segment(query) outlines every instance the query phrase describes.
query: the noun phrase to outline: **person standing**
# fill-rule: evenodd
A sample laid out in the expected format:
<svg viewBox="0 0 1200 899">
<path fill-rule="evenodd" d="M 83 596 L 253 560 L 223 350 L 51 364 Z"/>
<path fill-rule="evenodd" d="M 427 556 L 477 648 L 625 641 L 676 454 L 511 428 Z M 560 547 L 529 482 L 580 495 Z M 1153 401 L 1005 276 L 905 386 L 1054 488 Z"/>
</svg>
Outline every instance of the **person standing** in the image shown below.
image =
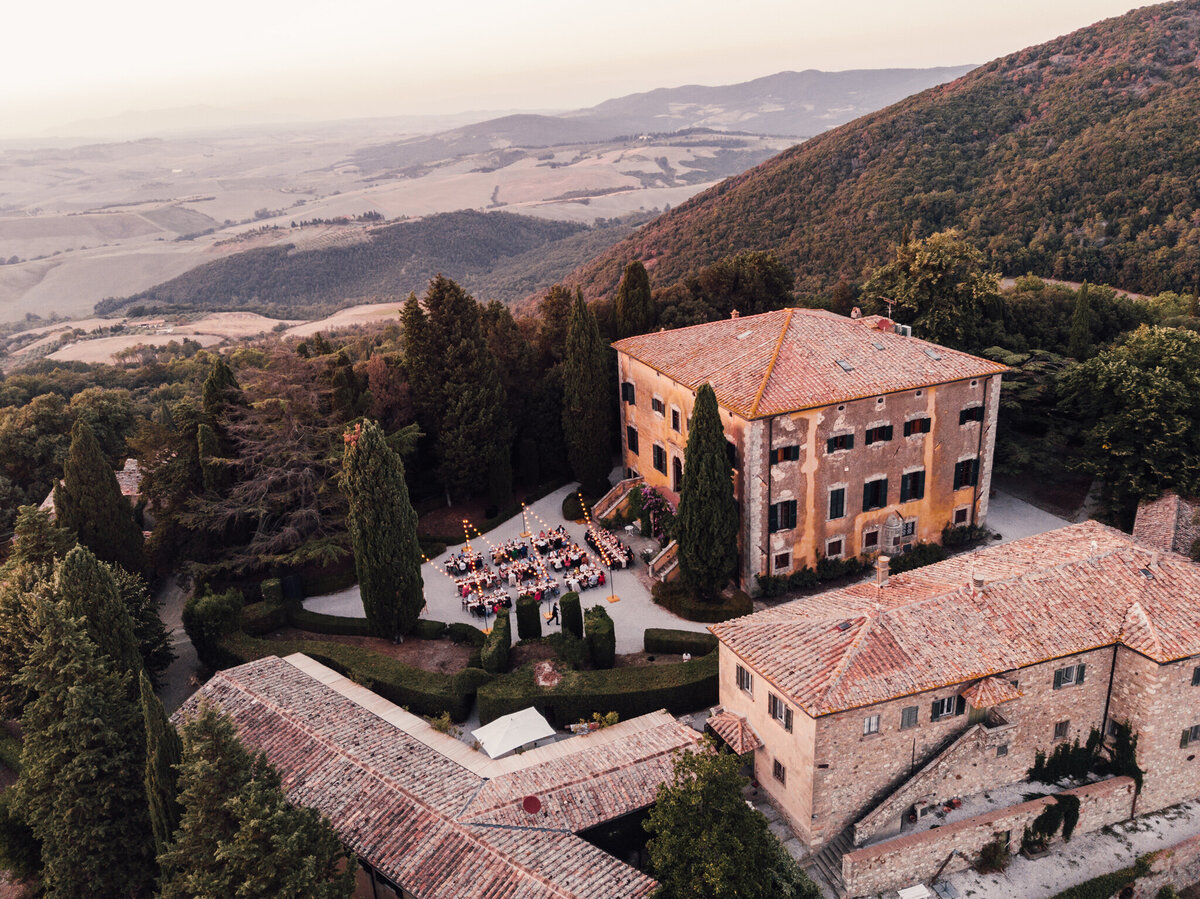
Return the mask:
<svg viewBox="0 0 1200 899">
<path fill-rule="evenodd" d="M 556 624 L 560 624 L 559 615 L 559 610 L 557 602 L 555 602 L 552 607 L 551 623 Z"/>
</svg>

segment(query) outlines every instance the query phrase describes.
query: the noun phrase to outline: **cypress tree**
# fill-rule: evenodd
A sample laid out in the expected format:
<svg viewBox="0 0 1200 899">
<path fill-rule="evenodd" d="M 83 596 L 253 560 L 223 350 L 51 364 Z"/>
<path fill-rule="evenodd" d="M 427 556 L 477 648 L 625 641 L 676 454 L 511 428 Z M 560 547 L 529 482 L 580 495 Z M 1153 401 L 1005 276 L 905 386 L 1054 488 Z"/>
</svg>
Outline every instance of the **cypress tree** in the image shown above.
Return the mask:
<svg viewBox="0 0 1200 899">
<path fill-rule="evenodd" d="M 42 574 L 50 573 L 57 560 L 66 555 L 76 544 L 75 538 L 67 528 L 57 526 L 49 514 L 32 505 L 19 507 L 14 527 L 13 550 L 4 568 L 9 571 L 19 568 L 34 570 Z"/>
<path fill-rule="evenodd" d="M 177 765 L 181 762 L 182 744 L 174 725 L 169 720 L 148 676 L 143 670 L 139 677 L 140 701 L 146 741 L 146 760 L 144 778 L 150 821 L 153 832 L 156 855 L 162 854 L 169 844 L 179 822 L 180 810 L 177 798 Z"/>
<path fill-rule="evenodd" d="M 1081 286 L 1076 298 L 1069 335 L 1068 355 L 1081 362 L 1086 360 L 1091 354 L 1091 329 L 1092 311 L 1088 293 L 1088 286 L 1085 281 Z"/>
<path fill-rule="evenodd" d="M 211 418 L 219 414 L 227 404 L 240 401 L 241 390 L 234 374 L 224 357 L 217 355 L 202 388 L 202 406 L 204 414 Z"/>
<path fill-rule="evenodd" d="M 346 435 L 347 448 L 343 459 L 342 486 L 349 500 L 348 523 L 365 614 L 373 632 L 381 637 L 392 638 L 409 633 L 415 625 L 424 604 L 421 556 L 417 540 L 417 516 L 410 503 L 402 460 L 388 445 L 378 425 L 368 420 Z"/>
<path fill-rule="evenodd" d="M 87 423 L 79 419 L 73 427 L 71 444 L 65 464 L 63 482 L 55 488 L 55 504 L 59 525 L 75 533 L 80 542 L 104 561 L 116 563 L 130 571 L 141 571 L 143 567 L 143 537 L 128 501 L 122 494 L 114 472 Z"/>
<path fill-rule="evenodd" d="M 689 428 L 680 498 L 675 524 L 679 550 L 680 571 L 686 584 L 704 598 L 711 598 L 725 586 L 736 571 L 738 517 L 725 436 L 721 425 L 716 397 L 711 387 L 706 383 L 698 389 Z"/>
<path fill-rule="evenodd" d="M 25 737 L 22 753 L 22 773 L 17 785 L 19 809 L 41 842 L 45 884 L 50 897 L 96 896 L 111 897 L 146 895 L 154 876 L 153 841 L 143 783 L 144 736 L 139 708 L 132 698 L 129 675 L 116 669 L 96 648 L 82 627 L 55 603 L 41 602 L 36 617 L 41 636 L 20 679 L 36 697 L 25 709 L 22 720 Z"/>
<path fill-rule="evenodd" d="M 65 614 L 82 621 L 86 633 L 99 652 L 113 662 L 118 670 L 136 678 L 143 668 L 142 657 L 134 635 L 133 624 L 111 572 L 86 548 L 78 546 L 69 552 L 56 569 L 54 590 Z"/>
<path fill-rule="evenodd" d="M 627 264 L 617 291 L 614 311 L 617 338 L 622 338 L 647 333 L 654 326 L 655 312 L 648 275 L 642 261 L 635 260 Z"/>
<path fill-rule="evenodd" d="M 599 497 L 608 490 L 608 476 L 612 468 L 610 417 L 610 392 L 607 377 L 607 350 L 600 337 L 595 317 L 578 291 L 569 319 L 566 347 L 563 363 L 563 402 L 562 423 L 571 467 L 585 494 Z"/>
<path fill-rule="evenodd" d="M 162 620 L 158 601 L 150 592 L 145 579 L 140 575 L 128 572 L 118 566 L 104 565 L 114 579 L 123 606 L 129 615 L 133 636 L 139 651 L 142 663 L 153 684 L 157 686 L 158 678 L 176 658 L 171 641 L 171 637 Z"/>
</svg>

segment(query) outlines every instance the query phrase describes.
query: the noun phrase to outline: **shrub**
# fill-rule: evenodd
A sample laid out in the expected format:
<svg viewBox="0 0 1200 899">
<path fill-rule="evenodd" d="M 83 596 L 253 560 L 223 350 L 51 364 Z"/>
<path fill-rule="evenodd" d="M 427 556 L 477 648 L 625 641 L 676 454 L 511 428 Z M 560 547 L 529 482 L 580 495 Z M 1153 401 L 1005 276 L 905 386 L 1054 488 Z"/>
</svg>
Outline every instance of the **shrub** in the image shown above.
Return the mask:
<svg viewBox="0 0 1200 899">
<path fill-rule="evenodd" d="M 596 605 L 587 609 L 584 615 L 587 647 L 593 666 L 598 669 L 612 669 L 615 663 L 615 629 L 611 618 L 602 606 Z"/>
<path fill-rule="evenodd" d="M 424 537 L 418 537 L 418 547 L 425 557 L 429 559 L 433 559 L 445 552 L 448 544 L 436 538 Z"/>
<path fill-rule="evenodd" d="M 481 660 L 484 670 L 492 674 L 500 674 L 508 671 L 511 645 L 511 634 L 508 610 L 503 610 L 496 617 L 494 625 L 481 650 Z"/>
<path fill-rule="evenodd" d="M 516 617 L 519 640 L 536 639 L 541 637 L 542 630 L 539 604 L 536 599 L 530 596 L 520 596 L 516 603 Z"/>
<path fill-rule="evenodd" d="M 721 596 L 718 602 L 708 602 L 699 599 L 680 582 L 663 583 L 657 581 L 652 587 L 651 593 L 655 603 L 688 620 L 700 622 L 715 623 L 750 614 L 753 610 L 753 602 L 744 591 L 734 591 L 727 597 Z"/>
<path fill-rule="evenodd" d="M 240 591 L 231 590 L 221 594 L 213 594 L 206 591 L 192 595 L 185 604 L 182 619 L 185 630 L 194 647 L 201 662 L 209 668 L 216 669 L 238 663 L 223 653 L 222 638 L 237 630 L 244 601 Z"/>
<path fill-rule="evenodd" d="M 773 598 L 784 594 L 787 590 L 789 585 L 789 581 L 788 577 L 780 575 L 769 575 L 757 574 L 755 578 L 761 594 L 764 598 Z"/>
<path fill-rule="evenodd" d="M 5 728 L 0 727 L 0 762 L 11 771 L 16 774 L 21 773 L 21 765 L 20 760 L 22 749 L 22 741 Z"/>
<path fill-rule="evenodd" d="M 984 528 L 974 525 L 967 525 L 955 527 L 947 525 L 942 531 L 942 545 L 949 548 L 968 545 L 984 539 L 988 536 L 988 531 Z"/>
<path fill-rule="evenodd" d="M 807 566 L 805 566 L 791 573 L 788 578 L 788 588 L 792 590 L 805 589 L 810 589 L 814 587 L 820 582 L 815 571 Z"/>
<path fill-rule="evenodd" d="M 17 800 L 17 790 L 5 789 L 0 795 L 0 865 L 11 875 L 24 880 L 37 880 L 42 871 L 41 842 L 35 837 Z"/>
<path fill-rule="evenodd" d="M 419 638 L 429 640 L 436 640 L 441 638 L 447 631 L 447 626 L 444 622 L 422 619 L 418 619 L 414 627 L 413 634 Z"/>
<path fill-rule="evenodd" d="M 282 583 L 279 578 L 272 578 L 261 581 L 260 590 L 263 602 L 268 604 L 279 605 L 283 605 L 284 597 Z"/>
<path fill-rule="evenodd" d="M 481 647 L 472 647 L 469 652 L 467 666 L 471 668 L 482 670 L 482 656 Z"/>
<path fill-rule="evenodd" d="M 948 555 L 941 545 L 931 543 L 916 543 L 911 549 L 902 554 L 890 558 L 890 573 L 899 573 L 911 570 L 944 560 Z"/>
<path fill-rule="evenodd" d="M 981 847 L 979 859 L 976 864 L 976 870 L 982 873 L 996 873 L 1003 872 L 1008 866 L 1011 859 L 1006 843 L 1001 841 L 1000 837 L 996 836 L 993 840 Z"/>
<path fill-rule="evenodd" d="M 1168 884 L 1161 887 L 1155 895 L 1155 899 L 1179 899 L 1179 894 L 1173 885 Z"/>
<path fill-rule="evenodd" d="M 581 505 L 579 492 L 571 492 L 562 500 L 561 511 L 563 518 L 569 521 L 577 521 L 585 518 L 585 510 L 589 515 L 595 499 L 584 496 Z"/>
<path fill-rule="evenodd" d="M 859 574 L 865 565 L 858 557 L 852 557 L 835 559 L 820 557 L 817 563 L 815 574 L 819 581 L 826 581 L 848 576 L 853 576 Z"/>
<path fill-rule="evenodd" d="M 572 634 L 578 639 L 583 639 L 583 619 L 579 594 L 575 592 L 567 592 L 560 600 L 560 613 L 563 632 Z"/>
<path fill-rule="evenodd" d="M 281 605 L 268 603 L 264 601 L 247 605 L 242 608 L 240 621 L 242 630 L 251 635 L 260 635 L 283 628 L 288 622 L 287 610 Z"/>
<path fill-rule="evenodd" d="M 336 635 L 363 636 L 371 636 L 372 633 L 365 618 L 355 618 L 322 614 L 303 609 L 295 609 L 290 612 L 290 623 L 296 628 L 314 633 Z"/>
<path fill-rule="evenodd" d="M 542 637 L 542 642 L 550 646 L 554 651 L 557 658 L 573 669 L 580 669 L 587 658 L 587 646 L 585 641 L 575 637 L 571 632 L 562 631 Z"/>
<path fill-rule="evenodd" d="M 644 648 L 647 653 L 678 654 L 690 653 L 694 656 L 702 656 L 716 650 L 719 642 L 715 636 L 709 633 L 657 628 L 647 628 L 644 633 Z"/>
<path fill-rule="evenodd" d="M 471 625 L 463 623 L 451 623 L 447 628 L 447 634 L 454 643 L 466 643 L 480 649 L 486 641 L 487 637 L 481 630 Z"/>
<path fill-rule="evenodd" d="M 498 678 L 478 689 L 480 723 L 487 723 L 501 716 L 531 706 L 535 707 L 551 721 L 563 724 L 589 718 L 595 713 L 615 712 L 624 720 L 664 708 L 674 714 L 682 714 L 715 704 L 718 696 L 717 678 L 718 653 L 710 653 L 706 656 L 675 664 L 590 671 L 564 671 L 558 684 L 552 688 L 539 688 L 534 684 L 532 666 L 526 666 L 511 674 Z"/>
</svg>

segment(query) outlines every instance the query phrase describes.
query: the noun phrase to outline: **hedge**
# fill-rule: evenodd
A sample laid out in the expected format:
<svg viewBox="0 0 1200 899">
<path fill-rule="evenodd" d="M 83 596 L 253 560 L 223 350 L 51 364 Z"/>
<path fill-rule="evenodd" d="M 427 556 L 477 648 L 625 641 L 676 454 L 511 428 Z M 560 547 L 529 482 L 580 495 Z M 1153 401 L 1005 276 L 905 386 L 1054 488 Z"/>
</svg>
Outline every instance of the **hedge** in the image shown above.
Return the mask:
<svg viewBox="0 0 1200 899">
<path fill-rule="evenodd" d="M 508 610 L 502 610 L 496 617 L 494 625 L 481 651 L 481 660 L 484 670 L 494 674 L 502 674 L 508 670 L 511 645 L 511 632 Z"/>
<path fill-rule="evenodd" d="M 284 601 L 284 594 L 281 580 L 278 578 L 271 578 L 262 581 L 260 587 L 261 596 L 264 603 L 276 605 L 282 605 Z"/>
<path fill-rule="evenodd" d="M 480 723 L 487 723 L 501 716 L 532 706 L 536 708 L 552 722 L 561 725 L 592 717 L 593 713 L 617 712 L 623 720 L 665 708 L 673 714 L 685 714 L 718 702 L 718 654 L 710 654 L 683 663 L 592 671 L 563 671 L 560 682 L 553 688 L 539 688 L 534 684 L 532 667 L 526 666 L 509 675 L 496 679 L 478 689 Z"/>
<path fill-rule="evenodd" d="M 616 649 L 614 624 L 604 607 L 597 605 L 587 609 L 584 615 L 587 649 L 593 665 L 596 669 L 612 669 L 615 663 Z"/>
<path fill-rule="evenodd" d="M 0 727 L 0 763 L 18 775 L 21 771 L 22 741 L 5 728 Z"/>
<path fill-rule="evenodd" d="M 432 620 L 418 619 L 413 631 L 413 635 L 419 638 L 429 640 L 436 640 L 441 638 L 447 631 L 447 625 L 443 622 Z"/>
<path fill-rule="evenodd" d="M 688 620 L 709 623 L 716 623 L 750 614 L 753 610 L 753 604 L 748 594 L 742 591 L 734 591 L 729 597 L 722 597 L 720 602 L 707 602 L 698 600 L 683 584 L 656 582 L 651 591 L 655 603 Z"/>
<path fill-rule="evenodd" d="M 287 610 L 283 605 L 263 601 L 244 606 L 241 611 L 241 627 L 246 633 L 257 636 L 281 629 L 288 624 Z"/>
<path fill-rule="evenodd" d="M 447 634 L 454 643 L 466 643 L 476 648 L 481 648 L 486 641 L 487 637 L 481 630 L 471 625 L 463 623 L 451 623 L 447 628 Z"/>
<path fill-rule="evenodd" d="M 1127 867 L 1108 874 L 1103 874 L 1056 894 L 1052 899 L 1112 899 L 1122 888 L 1147 875 L 1155 853 L 1151 852 L 1137 858 L 1133 866 Z"/>
<path fill-rule="evenodd" d="M 373 636 L 366 619 L 322 614 L 303 609 L 296 609 L 291 612 L 290 619 L 292 626 L 308 632 L 335 635 L 360 636 Z"/>
<path fill-rule="evenodd" d="M 329 641 L 307 640 L 261 640 L 242 633 L 226 635 L 220 647 L 235 665 L 263 657 L 302 653 L 336 670 L 368 689 L 416 714 L 434 716 L 448 712 L 454 721 L 463 721 L 469 715 L 477 688 L 492 677 L 485 672 L 469 668 L 452 675 L 419 669 L 365 648 Z"/>
<path fill-rule="evenodd" d="M 236 589 L 217 594 L 206 591 L 195 593 L 186 601 L 182 614 L 182 623 L 189 638 L 196 650 L 199 660 L 206 666 L 213 669 L 228 667 L 239 662 L 230 662 L 222 645 L 225 636 L 238 630 L 244 603 L 243 595 Z"/>
<path fill-rule="evenodd" d="M 577 521 L 585 518 L 585 512 L 589 513 L 595 501 L 584 496 L 582 506 L 580 502 L 580 495 L 577 491 L 565 495 L 561 505 L 561 513 L 564 519 L 571 521 Z"/>
<path fill-rule="evenodd" d="M 583 619 L 580 598 L 578 592 L 568 592 L 559 600 L 562 631 L 573 635 L 578 639 L 583 639 Z"/>
<path fill-rule="evenodd" d="M 539 604 L 535 598 L 528 596 L 522 596 L 517 599 L 516 606 L 516 614 L 518 639 L 523 640 L 540 638 L 542 634 Z"/>
<path fill-rule="evenodd" d="M 942 546 L 932 543 L 918 542 L 905 553 L 890 558 L 890 572 L 896 574 L 911 570 L 942 561 L 949 555 Z"/>
<path fill-rule="evenodd" d="M 644 633 L 644 648 L 647 653 L 678 654 L 689 653 L 696 657 L 703 656 L 717 649 L 719 640 L 713 634 L 704 632 L 694 632 L 675 629 L 647 628 Z"/>
</svg>

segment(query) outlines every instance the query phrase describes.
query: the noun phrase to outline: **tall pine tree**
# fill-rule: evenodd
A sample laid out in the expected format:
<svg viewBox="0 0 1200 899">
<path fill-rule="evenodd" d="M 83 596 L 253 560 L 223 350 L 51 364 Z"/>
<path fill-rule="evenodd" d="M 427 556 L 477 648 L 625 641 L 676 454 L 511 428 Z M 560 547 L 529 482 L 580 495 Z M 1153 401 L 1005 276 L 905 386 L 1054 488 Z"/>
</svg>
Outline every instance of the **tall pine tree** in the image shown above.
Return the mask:
<svg viewBox="0 0 1200 899">
<path fill-rule="evenodd" d="M 715 394 L 707 383 L 698 389 L 690 422 L 678 511 L 675 522 L 681 574 L 686 584 L 704 598 L 711 598 L 723 588 L 736 572 L 738 516 L 726 440 L 721 423 Z"/>
<path fill-rule="evenodd" d="M 69 552 L 56 569 L 54 592 L 66 614 L 82 621 L 88 636 L 101 654 L 107 657 L 119 671 L 131 675 L 130 688 L 136 690 L 136 680 L 143 668 L 142 657 L 134 634 L 133 623 L 111 572 L 86 548 L 78 546 Z"/>
<path fill-rule="evenodd" d="M 182 726 L 183 748 L 178 780 L 178 796 L 183 811 L 172 844 L 158 857 L 164 873 L 160 894 L 163 899 L 194 899 L 198 897 L 278 897 L 282 899 L 339 899 L 351 895 L 355 865 L 342 849 L 328 823 L 314 812 L 288 807 L 280 789 L 278 777 L 262 755 L 254 758 L 239 741 L 232 721 L 210 703 L 202 702 L 196 714 Z M 340 876 L 335 872 L 345 863 L 345 871 Z"/>
<path fill-rule="evenodd" d="M 563 367 L 563 401 L 562 424 L 572 471 L 581 484 L 584 493 L 597 498 L 608 490 L 608 475 L 612 468 L 610 409 L 610 387 L 607 375 L 607 348 L 601 340 L 595 317 L 578 292 L 569 319 Z"/>
<path fill-rule="evenodd" d="M 17 784 L 19 808 L 41 843 L 45 885 L 49 897 L 123 897 L 147 895 L 155 874 L 152 835 L 142 778 L 144 737 L 140 711 L 131 696 L 129 675 L 116 669 L 96 648 L 80 624 L 55 603 L 43 602 L 38 606 L 37 621 L 42 634 L 20 679 L 36 697 L 25 709 L 22 719 L 24 734 L 21 777 Z"/>
<path fill-rule="evenodd" d="M 1088 294 L 1088 286 L 1086 282 L 1080 286 L 1074 307 L 1069 335 L 1068 355 L 1080 362 L 1086 361 L 1091 354 L 1092 342 L 1091 334 L 1092 310 Z"/>
<path fill-rule="evenodd" d="M 655 311 L 648 274 L 642 262 L 637 260 L 627 263 L 616 294 L 614 312 L 617 339 L 648 333 L 654 325 Z"/>
<path fill-rule="evenodd" d="M 174 725 L 169 720 L 148 676 L 143 670 L 139 677 L 140 704 L 145 732 L 146 757 L 144 783 L 156 855 L 161 855 L 168 846 L 179 823 L 180 811 L 177 795 L 177 765 L 181 762 L 182 744 Z"/>
<path fill-rule="evenodd" d="M 367 420 L 346 435 L 347 447 L 343 458 L 342 487 L 349 501 L 347 520 L 365 614 L 373 633 L 390 639 L 409 633 L 415 625 L 424 604 L 421 556 L 417 540 L 417 516 L 410 503 L 403 462 L 388 445 L 382 432 L 375 423 Z"/>
<path fill-rule="evenodd" d="M 122 494 L 114 472 L 87 423 L 79 419 L 73 427 L 71 444 L 65 464 L 63 481 L 55 488 L 55 505 L 59 525 L 75 533 L 80 543 L 89 548 L 101 560 L 115 563 L 130 571 L 140 572 L 143 568 L 143 537 L 128 501 Z"/>
</svg>

